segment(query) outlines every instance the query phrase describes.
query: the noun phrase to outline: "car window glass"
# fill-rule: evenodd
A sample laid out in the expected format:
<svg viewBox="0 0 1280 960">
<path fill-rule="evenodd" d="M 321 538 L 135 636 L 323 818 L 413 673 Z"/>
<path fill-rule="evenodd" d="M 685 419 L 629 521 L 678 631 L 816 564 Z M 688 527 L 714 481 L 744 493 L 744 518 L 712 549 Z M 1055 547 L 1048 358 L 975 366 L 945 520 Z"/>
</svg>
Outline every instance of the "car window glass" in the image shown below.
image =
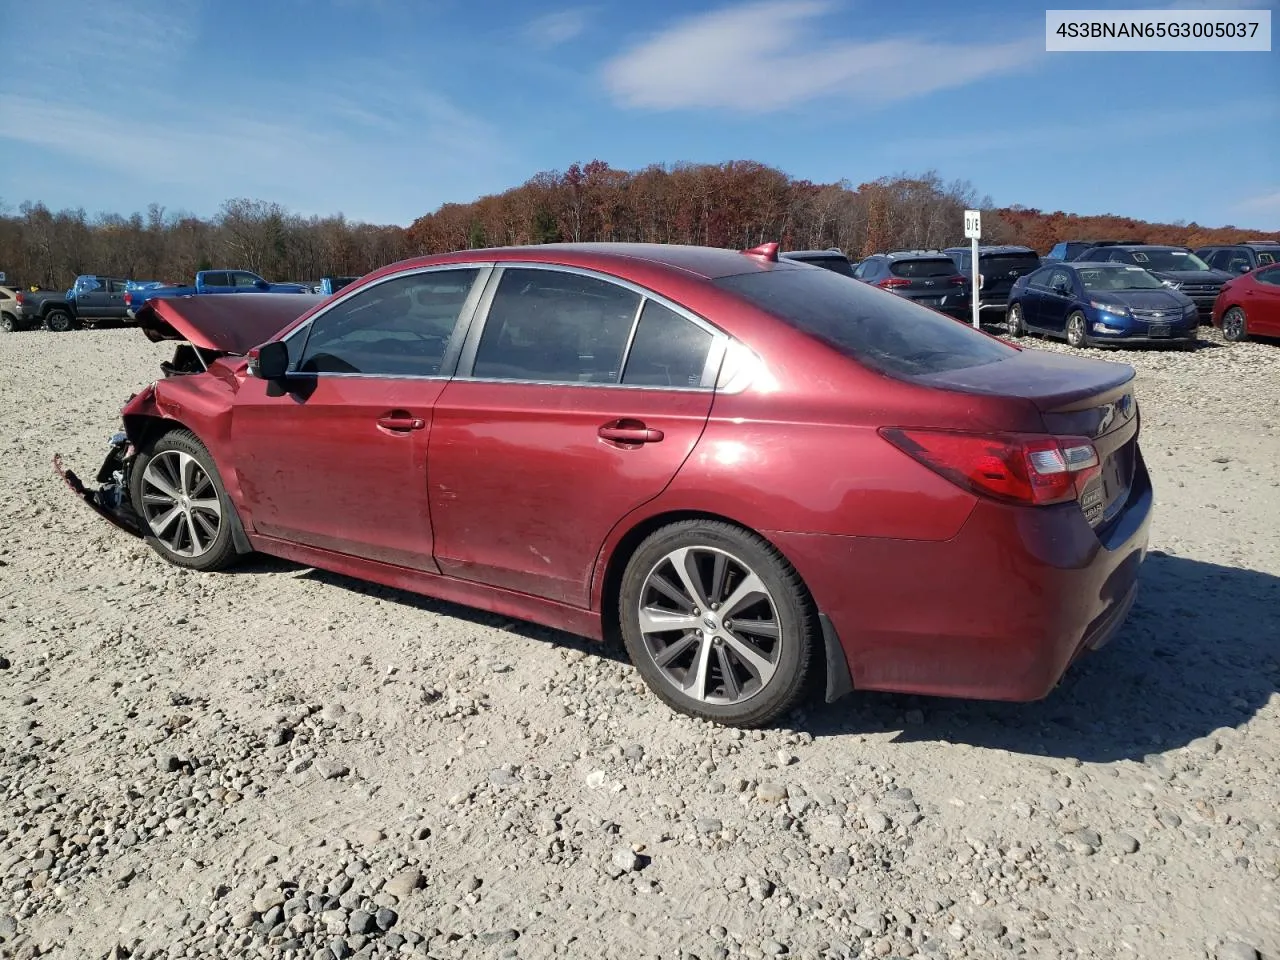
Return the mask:
<svg viewBox="0 0 1280 960">
<path fill-rule="evenodd" d="M 1257 281 L 1261 283 L 1280 287 L 1280 266 L 1275 266 L 1257 271 L 1254 275 Z"/>
<path fill-rule="evenodd" d="M 1274 254 L 1269 252 L 1259 252 L 1257 255 L 1257 260 L 1258 266 L 1273 264 L 1277 262 Z"/>
<path fill-rule="evenodd" d="M 112 293 L 112 294 L 125 292 L 126 287 L 126 282 L 122 280 L 117 280 L 113 279 L 108 281 L 108 292 Z"/>
<path fill-rule="evenodd" d="M 890 264 L 890 272 L 896 276 L 906 278 L 925 278 L 948 277 L 956 275 L 956 267 L 953 261 L 945 257 L 938 257 L 895 261 Z"/>
<path fill-rule="evenodd" d="M 103 287 L 102 283 L 96 278 L 81 278 L 79 290 L 83 293 L 88 293 L 101 291 Z"/>
<path fill-rule="evenodd" d="M 464 304 L 480 270 L 472 268 L 409 274 L 374 284 L 319 315 L 311 322 L 298 371 L 308 373 L 344 373 L 396 376 L 438 376 L 451 337 Z"/>
<path fill-rule="evenodd" d="M 713 339 L 713 334 L 673 311 L 649 299 L 643 307 L 639 323 L 628 354 L 622 382 L 628 385 L 695 387 L 699 385 Z"/>
<path fill-rule="evenodd" d="M 247 288 L 256 286 L 258 278 L 252 274 L 246 273 L 236 273 L 231 275 L 233 285 L 238 288 Z"/>
<path fill-rule="evenodd" d="M 912 376 L 961 369 L 996 362 L 1018 354 L 1016 349 L 936 311 L 864 284 L 848 284 L 844 279 L 824 271 L 774 270 L 740 274 L 718 279 L 714 283 L 844 355 L 887 375 Z"/>
<path fill-rule="evenodd" d="M 639 294 L 608 281 L 569 272 L 530 268 L 509 268 L 504 270 L 492 303 L 477 350 L 471 376 L 481 378 L 554 382 L 618 383 L 624 350 L 641 300 Z"/>
<path fill-rule="evenodd" d="M 865 279 L 870 269 L 870 261 L 864 261 L 857 266 L 854 272 L 855 279 Z"/>
<path fill-rule="evenodd" d="M 210 272 L 203 275 L 203 284 L 206 286 L 225 286 L 229 285 L 226 272 Z"/>
<path fill-rule="evenodd" d="M 1239 272 L 1241 267 L 1250 268 L 1252 265 L 1247 251 L 1230 251 L 1226 260 L 1225 266 L 1220 268 L 1234 272 Z"/>
<path fill-rule="evenodd" d="M 1066 291 L 1069 293 L 1073 287 L 1071 275 L 1068 270 L 1060 269 L 1054 269 L 1051 274 L 1048 280 L 1048 286 L 1052 290 L 1065 286 Z"/>
<path fill-rule="evenodd" d="M 1027 281 L 1029 285 L 1041 288 L 1048 288 L 1050 274 L 1053 272 L 1053 268 L 1044 268 L 1029 275 Z"/>
</svg>

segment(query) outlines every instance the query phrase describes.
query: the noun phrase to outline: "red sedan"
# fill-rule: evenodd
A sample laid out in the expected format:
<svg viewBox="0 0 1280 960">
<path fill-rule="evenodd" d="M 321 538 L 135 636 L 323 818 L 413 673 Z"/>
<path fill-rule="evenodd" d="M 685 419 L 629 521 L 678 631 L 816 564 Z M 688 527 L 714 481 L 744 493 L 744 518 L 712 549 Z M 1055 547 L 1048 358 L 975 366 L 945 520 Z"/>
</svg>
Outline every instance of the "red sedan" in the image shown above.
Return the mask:
<svg viewBox="0 0 1280 960">
<path fill-rule="evenodd" d="M 1212 324 L 1222 330 L 1224 338 L 1230 341 L 1244 341 L 1252 335 L 1268 337 L 1280 337 L 1280 265 L 1259 268 L 1235 278 L 1223 285 L 1213 307 Z"/>
<path fill-rule="evenodd" d="M 854 688 L 1015 700 L 1045 697 L 1076 656 L 1107 641 L 1128 613 L 1146 547 L 1153 492 L 1138 444 L 1139 421 L 1130 366 L 1014 347 L 931 310 L 819 267 L 777 259 L 776 243 L 749 251 L 639 244 L 580 244 L 466 251 L 389 265 L 326 300 L 252 295 L 157 301 L 139 317 L 149 337 L 183 340 L 163 379 L 134 397 L 93 492 L 68 472 L 68 481 L 99 511 L 141 534 L 169 562 L 201 570 L 221 569 L 252 550 L 600 638 L 618 629 L 642 678 L 672 708 L 726 724 L 766 724 L 823 683 L 829 701 Z"/>
</svg>

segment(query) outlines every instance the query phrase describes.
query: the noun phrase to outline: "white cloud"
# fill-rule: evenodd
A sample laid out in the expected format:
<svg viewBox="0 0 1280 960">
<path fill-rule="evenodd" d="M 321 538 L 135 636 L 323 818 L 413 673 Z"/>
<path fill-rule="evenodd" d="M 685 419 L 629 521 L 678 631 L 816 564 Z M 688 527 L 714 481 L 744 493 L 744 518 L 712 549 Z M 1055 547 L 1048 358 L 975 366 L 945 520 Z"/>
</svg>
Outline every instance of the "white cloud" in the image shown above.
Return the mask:
<svg viewBox="0 0 1280 960">
<path fill-rule="evenodd" d="M 590 10 L 584 7 L 577 7 L 548 13 L 538 17 L 525 27 L 525 37 L 534 45 L 543 49 L 551 48 L 574 39 L 581 35 L 587 28 Z"/>
<path fill-rule="evenodd" d="M 1233 205 L 1231 209 L 1246 213 L 1263 214 L 1280 213 L 1280 189 L 1276 189 L 1269 192 L 1257 195 Z"/>
<path fill-rule="evenodd" d="M 864 41 L 827 39 L 815 21 L 833 9 L 828 0 L 767 0 L 690 17 L 619 55 L 604 67 L 605 82 L 617 100 L 626 106 L 651 109 L 728 108 L 744 112 L 768 112 L 819 97 L 833 95 L 868 101 L 900 100 L 963 85 L 980 78 L 1023 68 L 1043 54 L 1043 34 L 1036 31 L 1021 39 L 1002 43 L 948 43 L 917 37 Z"/>
</svg>

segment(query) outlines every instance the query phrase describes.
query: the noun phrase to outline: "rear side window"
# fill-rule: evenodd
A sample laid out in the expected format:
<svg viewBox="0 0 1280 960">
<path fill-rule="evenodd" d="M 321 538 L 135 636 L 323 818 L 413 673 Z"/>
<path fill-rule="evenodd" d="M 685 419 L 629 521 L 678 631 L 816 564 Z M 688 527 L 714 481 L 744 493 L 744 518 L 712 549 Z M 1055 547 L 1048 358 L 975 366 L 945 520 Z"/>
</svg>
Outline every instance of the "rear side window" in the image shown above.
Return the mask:
<svg viewBox="0 0 1280 960">
<path fill-rule="evenodd" d="M 679 387 L 696 387 L 700 385 L 713 337 L 711 333 L 671 310 L 653 301 L 646 301 L 628 356 L 622 382 L 628 385 Z"/>
<path fill-rule="evenodd" d="M 230 286 L 228 275 L 224 272 L 210 272 L 203 275 L 203 283 L 207 286 Z"/>
<path fill-rule="evenodd" d="M 1275 286 L 1280 286 L 1280 266 L 1274 266 L 1263 270 L 1259 270 L 1255 275 L 1258 282 Z"/>
<path fill-rule="evenodd" d="M 945 277 L 956 275 L 957 271 L 955 263 L 949 258 L 938 258 L 934 259 L 919 259 L 895 261 L 891 263 L 890 270 L 895 276 L 907 278 Z"/>
<path fill-rule="evenodd" d="M 1275 254 L 1267 252 L 1259 252 L 1257 255 L 1257 260 L 1258 266 L 1268 265 L 1277 263 Z"/>
<path fill-rule="evenodd" d="M 894 376 L 917 376 L 989 364 L 1016 355 L 1016 349 L 937 312 L 900 297 L 823 272 L 777 269 L 766 272 L 735 275 L 714 281 L 718 285 L 847 356 L 877 371 Z"/>
</svg>

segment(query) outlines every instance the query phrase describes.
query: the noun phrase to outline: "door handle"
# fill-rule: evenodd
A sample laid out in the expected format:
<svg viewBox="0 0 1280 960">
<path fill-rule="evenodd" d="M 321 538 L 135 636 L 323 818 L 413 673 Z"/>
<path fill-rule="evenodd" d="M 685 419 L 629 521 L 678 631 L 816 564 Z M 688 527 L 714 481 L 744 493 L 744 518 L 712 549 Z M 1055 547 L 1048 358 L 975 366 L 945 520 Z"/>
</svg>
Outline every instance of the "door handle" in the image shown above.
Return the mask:
<svg viewBox="0 0 1280 960">
<path fill-rule="evenodd" d="M 383 429 L 400 432 L 423 429 L 426 424 L 424 419 L 407 416 L 388 415 L 378 418 L 377 425 Z"/>
<path fill-rule="evenodd" d="M 621 420 L 601 425 L 597 432 L 600 438 L 618 443 L 639 444 L 658 442 L 664 440 L 664 433 L 660 430 L 646 427 L 642 421 L 636 420 Z"/>
</svg>

